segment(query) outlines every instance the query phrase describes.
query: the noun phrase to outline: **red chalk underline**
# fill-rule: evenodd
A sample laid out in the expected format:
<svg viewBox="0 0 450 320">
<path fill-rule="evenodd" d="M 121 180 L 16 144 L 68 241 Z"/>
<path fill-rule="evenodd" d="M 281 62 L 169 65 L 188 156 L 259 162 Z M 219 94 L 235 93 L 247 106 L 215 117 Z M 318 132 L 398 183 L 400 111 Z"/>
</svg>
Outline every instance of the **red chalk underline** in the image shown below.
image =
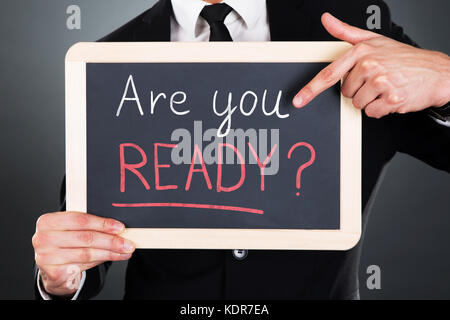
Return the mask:
<svg viewBox="0 0 450 320">
<path fill-rule="evenodd" d="M 240 207 L 232 206 L 216 205 L 204 204 L 182 203 L 112 203 L 112 207 L 122 207 L 120 208 L 128 207 L 132 208 L 147 207 L 170 207 L 191 208 L 208 209 L 217 210 L 234 211 L 239 212 L 243 212 L 259 214 L 264 214 L 264 211 L 256 209 Z"/>
</svg>

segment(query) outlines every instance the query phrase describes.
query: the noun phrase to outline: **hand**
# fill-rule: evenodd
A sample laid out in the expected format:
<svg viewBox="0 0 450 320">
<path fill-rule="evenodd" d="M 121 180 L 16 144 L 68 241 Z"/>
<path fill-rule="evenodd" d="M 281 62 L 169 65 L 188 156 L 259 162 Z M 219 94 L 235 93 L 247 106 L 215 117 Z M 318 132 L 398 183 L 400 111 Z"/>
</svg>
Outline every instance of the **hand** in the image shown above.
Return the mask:
<svg viewBox="0 0 450 320">
<path fill-rule="evenodd" d="M 118 235 L 126 229 L 121 222 L 84 213 L 70 212 L 57 212 L 42 215 L 36 222 L 36 231 L 32 239 L 33 246 L 35 251 L 35 260 L 40 272 L 42 281 L 46 292 L 53 295 L 66 296 L 72 295 L 77 291 L 81 277 L 81 273 L 106 261 L 128 260 L 135 249 L 134 244 Z"/>
<path fill-rule="evenodd" d="M 319 94 L 345 78 L 342 88 L 342 92 L 345 97 L 352 98 L 354 107 L 364 110 L 368 117 L 380 118 L 391 113 L 403 113 L 419 111 L 432 106 L 438 107 L 446 104 L 450 99 L 450 58 L 445 54 L 416 48 L 377 34 L 348 25 L 326 12 L 322 17 L 322 22 L 327 31 L 336 38 L 350 43 L 354 45 L 347 53 L 324 69 L 297 94 L 293 101 L 295 107 L 302 108 L 314 99 Z"/>
</svg>

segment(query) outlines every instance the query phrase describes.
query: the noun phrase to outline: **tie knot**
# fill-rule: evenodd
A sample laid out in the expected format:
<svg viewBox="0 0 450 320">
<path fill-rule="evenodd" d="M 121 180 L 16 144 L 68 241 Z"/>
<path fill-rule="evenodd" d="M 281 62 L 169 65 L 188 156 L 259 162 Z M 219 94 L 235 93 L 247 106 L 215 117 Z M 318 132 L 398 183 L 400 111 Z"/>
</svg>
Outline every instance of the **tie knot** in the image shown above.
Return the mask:
<svg viewBox="0 0 450 320">
<path fill-rule="evenodd" d="M 210 25 L 216 23 L 221 22 L 223 23 L 227 15 L 232 11 L 231 7 L 224 3 L 222 3 L 218 4 L 208 5 L 204 7 L 200 14 L 200 16 L 204 18 Z"/>
</svg>

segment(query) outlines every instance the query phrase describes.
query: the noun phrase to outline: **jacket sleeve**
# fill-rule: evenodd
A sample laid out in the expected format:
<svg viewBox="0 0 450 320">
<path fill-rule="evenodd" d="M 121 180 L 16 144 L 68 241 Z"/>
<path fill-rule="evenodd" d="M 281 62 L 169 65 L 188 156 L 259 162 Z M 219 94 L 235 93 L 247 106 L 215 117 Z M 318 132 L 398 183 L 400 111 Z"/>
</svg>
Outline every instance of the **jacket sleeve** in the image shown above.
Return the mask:
<svg viewBox="0 0 450 320">
<path fill-rule="evenodd" d="M 408 154 L 428 164 L 437 169 L 450 173 L 450 127 L 440 124 L 433 119 L 425 112 L 412 113 L 403 115 L 392 115 L 387 118 L 389 128 L 397 151 L 403 153 Z"/>
<path fill-rule="evenodd" d="M 407 154 L 419 159 L 435 168 L 446 171 L 450 173 L 450 119 L 447 120 L 445 116 L 441 117 L 439 109 L 444 111 L 449 107 L 449 105 L 438 109 L 432 108 L 419 112 L 401 115 L 397 113 L 386 117 L 385 121 L 387 121 L 397 151 L 403 153 Z M 401 27 L 391 22 L 390 25 L 389 36 L 398 41 L 419 47 L 418 45 L 407 36 Z"/>
<path fill-rule="evenodd" d="M 112 262 L 106 262 L 86 271 L 86 277 L 82 289 L 81 289 L 77 300 L 85 300 L 90 299 L 98 295 L 102 288 L 103 288 L 107 272 Z M 61 185 L 60 198 L 60 206 L 59 211 L 66 211 L 65 194 L 65 176 Z M 44 300 L 40 293 L 37 284 L 38 269 L 36 265 L 34 267 L 34 282 L 35 300 Z M 58 300 L 57 296 L 50 296 L 53 300 Z"/>
</svg>

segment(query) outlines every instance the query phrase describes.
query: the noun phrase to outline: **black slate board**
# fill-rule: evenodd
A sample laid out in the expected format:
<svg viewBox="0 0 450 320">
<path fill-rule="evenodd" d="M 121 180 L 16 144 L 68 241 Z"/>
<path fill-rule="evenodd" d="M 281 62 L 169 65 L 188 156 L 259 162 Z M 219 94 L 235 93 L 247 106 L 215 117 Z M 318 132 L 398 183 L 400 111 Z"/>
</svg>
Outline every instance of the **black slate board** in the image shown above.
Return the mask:
<svg viewBox="0 0 450 320">
<path fill-rule="evenodd" d="M 131 228 L 228 228 L 251 229 L 321 229 L 334 230 L 340 228 L 340 95 L 338 84 L 322 94 L 306 107 L 300 110 L 293 108 L 291 101 L 296 92 L 324 67 L 326 63 L 87 63 L 87 212 L 118 219 Z M 246 163 L 253 156 L 246 147 L 245 181 L 240 188 L 232 192 L 217 192 L 217 164 L 205 164 L 212 187 L 208 187 L 202 172 L 194 172 L 189 190 L 185 190 L 190 164 L 171 164 L 171 148 L 158 148 L 159 164 L 170 164 L 171 168 L 160 168 L 160 185 L 178 185 L 177 190 L 155 190 L 154 143 L 178 144 L 170 138 L 175 129 L 185 129 L 191 132 L 194 141 L 194 121 L 201 121 L 202 130 L 219 127 L 224 118 L 214 114 L 212 101 L 216 90 L 219 111 L 225 108 L 229 91 L 233 94 L 233 106 L 238 104 L 243 93 L 250 90 L 258 96 L 258 104 L 251 116 L 244 116 L 238 109 L 232 116 L 231 129 L 267 129 L 269 137 L 271 129 L 279 129 L 279 169 L 277 174 L 265 176 L 265 190 L 261 191 L 259 165 Z M 138 170 L 149 184 L 149 191 L 134 173 L 125 170 L 125 191 L 121 192 L 120 144 L 132 143 L 140 147 L 147 157 L 147 164 Z M 308 142 L 315 150 L 315 161 L 301 173 L 301 189 L 296 188 L 297 168 L 311 159 L 311 151 L 305 147 L 298 147 L 288 160 L 289 149 L 298 142 Z M 260 106 L 264 91 L 267 90 L 267 110 L 271 110 L 276 100 L 278 92 L 282 90 L 280 113 L 290 115 L 285 119 L 264 115 Z M 140 114 L 136 101 L 125 101 L 117 118 L 116 114 L 131 74 L 144 115 Z M 224 186 L 234 185 L 240 178 L 240 164 L 223 164 L 222 181 Z M 179 111 L 190 110 L 185 116 L 174 115 L 169 106 L 170 95 L 178 90 L 186 93 L 186 102 L 175 107 Z M 125 163 L 140 163 L 143 157 L 135 147 L 123 147 Z M 155 95 L 165 93 L 168 99 L 159 99 L 151 115 L 151 90 Z M 250 110 L 253 101 L 249 94 L 245 110 Z M 125 96 L 134 97 L 131 85 Z M 269 151 L 274 144 L 269 140 L 266 147 Z M 200 169 L 202 165 L 196 164 L 194 169 Z M 203 142 L 203 150 L 209 143 Z M 192 141 L 191 156 L 194 149 Z M 165 206 L 175 203 L 171 208 Z M 156 203 L 162 206 L 152 207 Z"/>
</svg>

